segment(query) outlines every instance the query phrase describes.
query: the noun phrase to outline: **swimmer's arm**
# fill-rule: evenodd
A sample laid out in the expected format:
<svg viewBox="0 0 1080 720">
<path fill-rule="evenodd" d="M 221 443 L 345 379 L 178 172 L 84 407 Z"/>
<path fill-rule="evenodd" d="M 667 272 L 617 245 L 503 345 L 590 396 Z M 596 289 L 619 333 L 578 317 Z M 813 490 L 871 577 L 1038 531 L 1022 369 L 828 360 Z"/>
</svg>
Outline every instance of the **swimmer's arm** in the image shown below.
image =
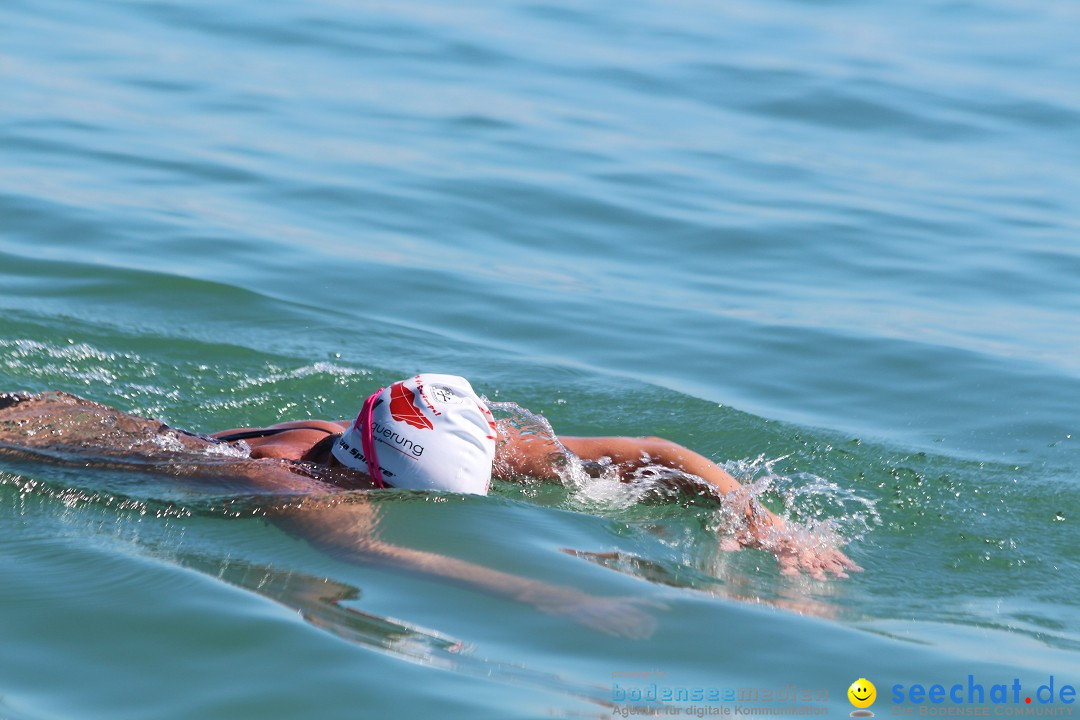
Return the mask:
<svg viewBox="0 0 1080 720">
<path fill-rule="evenodd" d="M 742 485 L 724 470 L 707 458 L 675 442 L 659 437 L 577 437 L 559 436 L 560 441 L 582 460 L 593 461 L 608 457 L 619 470 L 621 475 L 628 475 L 634 471 L 648 465 L 660 465 L 682 471 L 701 478 L 718 489 L 724 495 L 742 489 Z M 781 521 L 778 517 L 769 512 L 770 521 Z"/>
<path fill-rule="evenodd" d="M 262 430 L 297 429 L 308 429 L 317 428 L 330 433 L 338 433 L 348 428 L 352 421 L 344 420 L 340 421 L 318 420 L 301 420 L 284 422 L 262 428 L 233 428 L 212 433 L 209 437 L 217 438 L 237 433 L 244 432 Z"/>
<path fill-rule="evenodd" d="M 560 443 L 583 461 L 608 461 L 623 480 L 630 480 L 634 471 L 649 465 L 659 465 L 679 470 L 702 479 L 714 486 L 725 496 L 742 489 L 742 485 L 724 470 L 703 456 L 674 442 L 658 437 L 583 437 L 559 436 Z M 502 479 L 511 479 L 516 476 L 546 478 L 554 475 L 552 458 L 561 454 L 560 448 L 548 438 L 518 434 L 511 428 L 500 428 L 501 442 L 494 466 L 494 475 Z M 763 507 L 764 514 L 758 521 L 770 525 L 783 521 Z"/>
<path fill-rule="evenodd" d="M 748 534 L 746 545 L 750 545 L 773 528 L 783 527 L 785 521 L 759 503 L 750 503 L 748 498 L 740 497 L 743 486 L 726 471 L 707 458 L 675 442 L 659 437 L 578 437 L 560 436 L 560 440 L 566 448 L 585 461 L 596 461 L 607 458 L 622 478 L 626 479 L 636 470 L 646 466 L 657 465 L 674 469 L 700 478 L 716 488 L 729 501 L 738 501 L 746 518 Z"/>
<path fill-rule="evenodd" d="M 492 569 L 442 554 L 391 544 L 379 539 L 379 513 L 362 497 L 353 494 L 344 501 L 336 499 L 305 502 L 303 507 L 282 509 L 271 514 L 272 521 L 288 531 L 298 535 L 337 558 L 354 563 L 375 564 L 418 572 L 424 575 L 441 578 L 478 590 L 529 604 L 546 613 L 566 616 L 608 634 L 642 638 L 651 633 L 656 621 L 628 599 L 596 597 L 567 586 L 556 585 Z"/>
<path fill-rule="evenodd" d="M 730 474 L 707 458 L 675 442 L 659 437 L 582 437 L 560 436 L 559 440 L 566 448 L 585 461 L 598 461 L 606 458 L 622 479 L 631 479 L 634 471 L 649 465 L 658 465 L 678 470 L 700 478 L 715 487 L 732 509 L 745 516 L 745 524 L 736 533 L 734 538 L 741 546 L 768 550 L 776 555 L 784 574 L 797 574 L 802 570 L 821 579 L 828 573 L 844 578 L 847 570 L 860 570 L 844 553 L 833 547 L 823 547 L 798 529 L 789 528 L 784 520 L 753 499 Z M 529 438 L 528 442 L 510 438 L 520 452 L 514 469 L 518 471 L 538 470 L 546 463 L 550 474 L 550 458 L 555 446 Z"/>
<path fill-rule="evenodd" d="M 244 439 L 250 449 L 250 457 L 257 459 L 266 458 L 299 460 L 304 458 L 314 445 L 326 438 L 328 434 L 339 434 L 349 427 L 351 421 L 306 420 L 285 422 L 264 428 L 234 428 L 213 433 L 209 436 L 216 438 L 223 438 L 239 433 L 265 431 L 273 431 L 264 436 Z M 279 432 L 283 430 L 290 432 Z"/>
</svg>

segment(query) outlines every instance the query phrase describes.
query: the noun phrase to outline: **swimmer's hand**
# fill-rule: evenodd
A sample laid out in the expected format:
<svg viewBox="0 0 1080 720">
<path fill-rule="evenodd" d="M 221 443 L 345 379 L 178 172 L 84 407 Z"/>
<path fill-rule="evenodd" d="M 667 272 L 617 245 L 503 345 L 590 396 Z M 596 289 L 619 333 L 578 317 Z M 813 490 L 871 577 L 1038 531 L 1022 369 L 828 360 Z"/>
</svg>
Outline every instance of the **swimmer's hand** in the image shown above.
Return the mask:
<svg viewBox="0 0 1080 720">
<path fill-rule="evenodd" d="M 785 539 L 778 542 L 770 549 L 776 556 L 782 573 L 789 576 L 798 576 L 801 572 L 805 572 L 815 579 L 824 580 L 830 575 L 840 578 L 848 577 L 847 571 L 862 571 L 861 567 L 856 564 L 841 551 L 834 547 L 805 544 L 796 539 Z"/>
<path fill-rule="evenodd" d="M 848 570 L 857 572 L 863 570 L 837 547 L 834 541 L 788 522 L 759 506 L 757 509 L 748 513 L 746 525 L 736 532 L 733 540 L 720 546 L 729 550 L 744 547 L 766 550 L 774 554 L 784 575 L 797 576 L 804 572 L 819 580 L 826 580 L 830 575 L 840 578 L 848 578 Z"/>
</svg>

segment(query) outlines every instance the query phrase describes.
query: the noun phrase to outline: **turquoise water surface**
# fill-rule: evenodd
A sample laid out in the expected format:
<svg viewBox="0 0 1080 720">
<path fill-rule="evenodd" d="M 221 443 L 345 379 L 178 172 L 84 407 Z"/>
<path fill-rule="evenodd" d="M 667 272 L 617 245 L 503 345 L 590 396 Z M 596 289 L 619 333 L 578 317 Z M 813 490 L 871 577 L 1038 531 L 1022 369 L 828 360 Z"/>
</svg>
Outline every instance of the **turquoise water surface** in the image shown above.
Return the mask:
<svg viewBox="0 0 1080 720">
<path fill-rule="evenodd" d="M 611 635 L 578 614 L 506 600 L 431 577 L 332 557 L 263 517 L 268 499 L 113 470 L 0 461 L 0 717 L 15 720 L 149 718 L 457 718 L 612 717 L 621 691 L 659 686 L 814 691 L 824 713 L 848 716 L 847 686 L 862 676 L 878 685 L 877 716 L 893 714 L 892 686 L 965 683 L 1080 684 L 1080 496 L 1080 332 L 1080 90 L 1080 15 L 1074 2 L 916 0 L 901 4 L 845 2 L 431 3 L 6 0 L 0 13 L 0 390 L 60 389 L 199 432 L 310 417 L 349 418 L 372 390 L 419 370 L 466 375 L 488 399 L 530 407 L 567 435 L 663 435 L 717 460 L 791 518 L 837 531 L 864 572 L 836 581 L 783 577 L 767 552 L 724 550 L 723 512 L 708 499 L 596 481 L 543 485 L 498 483 L 488 498 L 385 492 L 369 498 L 385 540 L 612 600 L 609 617 L 630 619 Z"/>
</svg>

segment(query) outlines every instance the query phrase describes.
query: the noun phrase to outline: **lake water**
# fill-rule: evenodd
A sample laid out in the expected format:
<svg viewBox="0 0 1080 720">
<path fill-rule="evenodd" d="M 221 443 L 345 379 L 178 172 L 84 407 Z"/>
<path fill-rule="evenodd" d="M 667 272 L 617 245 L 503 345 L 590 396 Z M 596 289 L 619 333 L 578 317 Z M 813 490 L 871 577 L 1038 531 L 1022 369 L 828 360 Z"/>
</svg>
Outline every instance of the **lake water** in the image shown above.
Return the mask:
<svg viewBox="0 0 1080 720">
<path fill-rule="evenodd" d="M 487 499 L 386 492 L 373 500 L 388 540 L 602 597 L 633 598 L 656 624 L 647 637 L 608 635 L 568 618 L 429 577 L 335 559 L 263 519 L 258 500 L 100 470 L 7 463 L 0 467 L 0 717 L 16 720 L 150 718 L 479 718 L 612 717 L 622 692 L 695 687 L 725 691 L 778 693 L 791 686 L 821 696 L 813 707 L 845 717 L 848 685 L 862 677 L 878 685 L 877 715 L 891 714 L 893 685 L 1012 684 L 1080 684 L 1080 495 L 1080 218 L 1079 6 L 1067 0 L 916 0 L 907 3 L 707 2 L 301 3 L 5 0 L 0 14 L 0 390 L 63 390 L 199 431 L 312 417 L 349 418 L 373 389 L 421 370 L 465 375 L 491 400 L 520 402 L 567 434 L 664 435 L 718 460 L 792 518 L 835 526 L 864 572 L 828 582 L 782 576 L 768 553 L 721 551 L 716 507 L 690 497 L 648 498 L 611 485 L 498 485 Z"/>
</svg>

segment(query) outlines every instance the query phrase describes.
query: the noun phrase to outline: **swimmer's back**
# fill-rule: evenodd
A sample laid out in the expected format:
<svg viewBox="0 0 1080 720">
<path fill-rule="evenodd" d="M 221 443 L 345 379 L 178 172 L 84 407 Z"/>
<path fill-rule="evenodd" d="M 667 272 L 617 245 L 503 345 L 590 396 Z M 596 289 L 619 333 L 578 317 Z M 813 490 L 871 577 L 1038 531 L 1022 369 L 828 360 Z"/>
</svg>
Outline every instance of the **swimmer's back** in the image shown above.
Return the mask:
<svg viewBox="0 0 1080 720">
<path fill-rule="evenodd" d="M 20 392 L 0 392 L 0 456 L 42 460 L 50 462 L 104 465 L 148 472 L 162 472 L 175 477 L 200 478 L 225 484 L 239 482 L 253 490 L 284 492 L 325 493 L 345 489 L 371 487 L 368 479 L 353 472 L 319 468 L 311 464 L 250 458 L 244 445 L 234 444 L 173 428 L 161 422 L 132 415 L 64 392 L 51 391 L 35 394 Z"/>
<path fill-rule="evenodd" d="M 14 448 L 83 452 L 102 457 L 156 456 L 166 452 L 199 451 L 216 444 L 215 440 L 173 429 L 158 421 L 134 416 L 64 392 L 52 391 L 35 394 L 25 393 L 0 393 L 0 444 Z"/>
</svg>

